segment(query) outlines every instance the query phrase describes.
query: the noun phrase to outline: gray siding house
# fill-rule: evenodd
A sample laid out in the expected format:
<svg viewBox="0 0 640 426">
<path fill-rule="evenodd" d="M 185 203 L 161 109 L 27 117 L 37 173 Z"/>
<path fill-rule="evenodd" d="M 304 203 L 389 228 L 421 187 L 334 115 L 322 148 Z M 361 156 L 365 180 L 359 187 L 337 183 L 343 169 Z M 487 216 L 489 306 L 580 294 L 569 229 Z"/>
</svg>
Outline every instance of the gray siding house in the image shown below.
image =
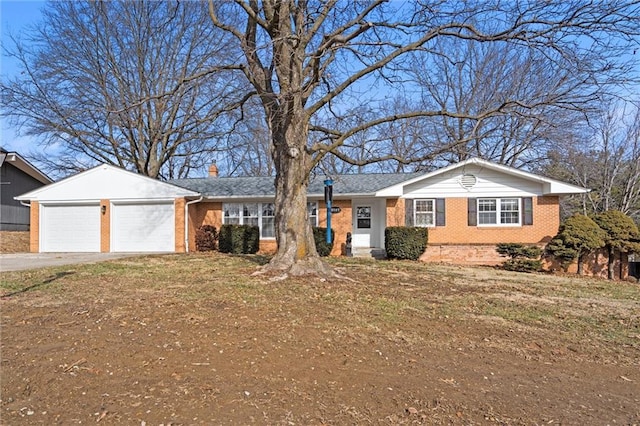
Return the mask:
<svg viewBox="0 0 640 426">
<path fill-rule="evenodd" d="M 10 152 L 0 148 L 0 230 L 15 231 L 25 231 L 29 230 L 30 222 L 30 209 L 13 198 L 17 196 L 33 190 L 53 182 L 50 178 L 40 171 L 17 153 L 15 152 Z"/>
</svg>

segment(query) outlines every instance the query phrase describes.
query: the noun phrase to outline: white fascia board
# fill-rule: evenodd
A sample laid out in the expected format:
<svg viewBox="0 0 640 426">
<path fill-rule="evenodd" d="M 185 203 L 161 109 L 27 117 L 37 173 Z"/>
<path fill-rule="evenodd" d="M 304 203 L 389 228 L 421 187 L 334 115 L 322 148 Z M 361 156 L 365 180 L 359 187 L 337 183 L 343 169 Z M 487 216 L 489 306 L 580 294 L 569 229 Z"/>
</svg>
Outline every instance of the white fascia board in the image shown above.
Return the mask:
<svg viewBox="0 0 640 426">
<path fill-rule="evenodd" d="M 72 176 L 14 198 L 20 201 L 70 201 L 75 200 L 80 201 L 86 199 L 132 199 L 147 200 L 187 197 L 199 197 L 199 193 L 110 165 L 103 164 Z"/>
<path fill-rule="evenodd" d="M 7 152 L 6 156 L 4 161 L 12 165 L 28 175 L 32 177 L 45 185 L 53 182 L 53 180 L 39 170 L 29 162 L 17 153 L 13 152 Z"/>
<path fill-rule="evenodd" d="M 404 187 L 411 184 L 422 181 L 441 174 L 449 172 L 458 168 L 462 168 L 468 165 L 476 165 L 532 181 L 542 183 L 543 195 L 564 195 L 585 193 L 590 192 L 590 189 L 585 188 L 538 175 L 507 166 L 502 165 L 478 158 L 472 158 L 462 162 L 442 168 L 378 191 L 375 195 L 381 197 L 402 197 L 404 194 Z"/>
</svg>

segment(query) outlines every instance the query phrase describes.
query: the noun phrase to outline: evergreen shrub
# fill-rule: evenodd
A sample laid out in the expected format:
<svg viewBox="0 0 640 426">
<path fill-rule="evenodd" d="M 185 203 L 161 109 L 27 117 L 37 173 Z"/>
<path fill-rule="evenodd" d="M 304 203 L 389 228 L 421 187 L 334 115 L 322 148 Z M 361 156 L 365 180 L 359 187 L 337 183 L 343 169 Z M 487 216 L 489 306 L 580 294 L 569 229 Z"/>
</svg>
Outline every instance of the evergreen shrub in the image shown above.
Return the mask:
<svg viewBox="0 0 640 426">
<path fill-rule="evenodd" d="M 316 250 L 320 256 L 324 257 L 329 256 L 332 250 L 335 239 L 335 232 L 332 228 L 331 233 L 331 243 L 326 243 L 326 228 L 322 227 L 313 227 L 313 232 L 316 248 Z"/>
<path fill-rule="evenodd" d="M 424 227 L 387 227 L 385 230 L 385 247 L 387 258 L 392 259 L 418 260 L 421 255 L 425 252 L 428 240 L 428 229 Z"/>
<path fill-rule="evenodd" d="M 219 251 L 224 253 L 243 254 L 255 254 L 259 249 L 259 245 L 260 231 L 258 226 L 224 224 L 221 226 L 219 234 L 218 245 Z"/>
</svg>

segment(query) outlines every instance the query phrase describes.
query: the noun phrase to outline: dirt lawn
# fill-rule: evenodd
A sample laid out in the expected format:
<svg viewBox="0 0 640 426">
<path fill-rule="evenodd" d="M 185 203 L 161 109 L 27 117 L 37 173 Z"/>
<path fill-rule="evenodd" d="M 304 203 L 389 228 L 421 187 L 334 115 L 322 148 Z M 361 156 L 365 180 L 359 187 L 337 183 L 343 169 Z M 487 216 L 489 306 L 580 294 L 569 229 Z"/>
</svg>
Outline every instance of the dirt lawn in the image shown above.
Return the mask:
<svg viewBox="0 0 640 426">
<path fill-rule="evenodd" d="M 640 286 L 636 284 L 515 273 L 479 268 L 462 268 L 404 262 L 331 260 L 351 281 L 292 280 L 274 281 L 249 275 L 264 258 L 220 255 L 216 253 L 143 257 L 97 264 L 1 274 L 1 425 L 104 424 L 156 425 L 239 424 L 302 425 L 387 424 L 640 425 Z"/>
<path fill-rule="evenodd" d="M 0 231 L 0 253 L 24 253 L 29 252 L 29 231 Z"/>
</svg>

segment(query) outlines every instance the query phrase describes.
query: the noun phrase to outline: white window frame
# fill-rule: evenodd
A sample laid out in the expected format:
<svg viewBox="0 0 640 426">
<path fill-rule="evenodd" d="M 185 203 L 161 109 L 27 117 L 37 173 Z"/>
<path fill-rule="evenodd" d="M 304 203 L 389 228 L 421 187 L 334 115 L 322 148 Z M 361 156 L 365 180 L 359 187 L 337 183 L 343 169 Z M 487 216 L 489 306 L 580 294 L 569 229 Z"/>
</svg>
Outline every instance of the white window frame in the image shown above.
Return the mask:
<svg viewBox="0 0 640 426">
<path fill-rule="evenodd" d="M 223 210 L 222 219 L 222 224 L 228 224 L 228 218 L 226 214 L 227 211 L 239 211 L 239 218 L 233 215 L 233 219 L 238 219 L 237 223 L 233 220 L 233 224 L 245 225 L 245 219 L 257 219 L 257 225 L 260 230 L 260 240 L 275 240 L 275 231 L 273 236 L 267 237 L 263 236 L 263 209 L 266 204 L 274 204 L 272 203 L 250 202 L 240 202 L 238 203 L 223 203 L 222 212 Z M 245 215 L 246 207 L 250 205 L 257 205 L 257 216 L 251 215 Z M 264 216 L 265 218 L 274 217 L 272 216 Z M 230 207 L 233 206 L 233 209 Z"/>
<path fill-rule="evenodd" d="M 312 202 L 307 202 L 307 212 L 309 220 L 310 223 L 312 227 L 317 227 L 318 225 L 318 202 L 316 201 L 310 201 Z"/>
<path fill-rule="evenodd" d="M 484 197 L 476 199 L 477 219 L 477 226 L 482 227 L 517 227 L 522 226 L 522 197 Z M 495 217 L 495 223 L 481 223 L 480 217 L 482 213 L 487 213 L 487 211 L 481 211 L 480 205 L 484 201 L 490 201 L 495 202 L 495 210 L 491 211 Z M 516 213 L 517 222 L 503 223 L 502 213 Z M 507 201 L 510 203 L 516 201 L 517 210 L 505 209 Z"/>
<path fill-rule="evenodd" d="M 413 222 L 414 226 L 419 227 L 436 227 L 436 199 L 415 199 L 413 207 Z M 417 219 L 418 215 L 425 215 L 425 217 L 431 216 L 431 224 L 419 224 Z M 431 203 L 431 211 L 426 210 L 418 212 L 418 204 L 421 202 Z"/>
</svg>

